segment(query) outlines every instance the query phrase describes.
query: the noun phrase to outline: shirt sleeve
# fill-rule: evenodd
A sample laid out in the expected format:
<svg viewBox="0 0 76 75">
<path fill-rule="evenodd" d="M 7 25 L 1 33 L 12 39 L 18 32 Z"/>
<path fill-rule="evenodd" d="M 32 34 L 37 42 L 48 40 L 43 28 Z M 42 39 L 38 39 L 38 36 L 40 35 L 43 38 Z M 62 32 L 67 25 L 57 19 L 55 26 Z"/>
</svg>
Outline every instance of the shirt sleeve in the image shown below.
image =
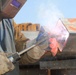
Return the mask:
<svg viewBox="0 0 76 75">
<path fill-rule="evenodd" d="M 0 31 L 1 35 L 0 33 L 1 38 L 0 43 L 1 49 L 5 52 L 16 52 L 15 47 L 14 38 L 14 34 L 13 23 L 12 19 L 3 19 L 0 23 Z"/>
</svg>

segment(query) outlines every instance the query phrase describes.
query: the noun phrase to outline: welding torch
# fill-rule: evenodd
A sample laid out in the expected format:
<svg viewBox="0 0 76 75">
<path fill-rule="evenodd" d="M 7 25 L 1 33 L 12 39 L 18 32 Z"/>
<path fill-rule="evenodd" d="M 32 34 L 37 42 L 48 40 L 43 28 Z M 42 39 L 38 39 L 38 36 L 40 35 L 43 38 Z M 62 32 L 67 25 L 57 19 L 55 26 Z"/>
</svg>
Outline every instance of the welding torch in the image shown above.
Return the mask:
<svg viewBox="0 0 76 75">
<path fill-rule="evenodd" d="M 20 59 L 22 55 L 30 50 L 41 43 L 48 39 L 48 37 L 46 37 L 40 40 L 35 44 L 34 44 L 31 46 L 19 52 L 14 53 L 8 57 L 11 62 L 14 63 Z"/>
</svg>

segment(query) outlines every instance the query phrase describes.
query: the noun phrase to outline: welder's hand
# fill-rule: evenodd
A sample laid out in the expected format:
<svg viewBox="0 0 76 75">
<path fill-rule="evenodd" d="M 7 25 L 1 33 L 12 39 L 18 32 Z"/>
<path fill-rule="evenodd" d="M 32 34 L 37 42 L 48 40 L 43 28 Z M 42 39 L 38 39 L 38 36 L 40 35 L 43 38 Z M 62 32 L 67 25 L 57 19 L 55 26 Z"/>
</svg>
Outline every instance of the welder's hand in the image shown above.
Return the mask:
<svg viewBox="0 0 76 75">
<path fill-rule="evenodd" d="M 46 51 L 45 52 L 44 47 L 46 47 L 45 43 L 43 48 L 43 45 L 41 43 L 39 46 L 35 46 L 35 47 L 31 49 L 21 57 L 20 64 L 24 64 L 22 65 L 27 64 L 34 63 L 38 61 L 45 53 Z M 36 43 L 36 39 L 31 41 L 30 41 L 26 43 L 26 48 L 28 48 L 34 44 Z"/>
<path fill-rule="evenodd" d="M 14 68 L 14 66 L 9 60 L 6 56 L 6 53 L 2 52 L 0 52 L 0 75 L 1 75 L 13 70 Z"/>
<path fill-rule="evenodd" d="M 34 63 L 38 61 L 45 53 L 45 50 L 43 50 L 38 46 L 35 47 L 31 49 L 21 57 L 20 64 L 24 65 Z"/>
<path fill-rule="evenodd" d="M 45 49 L 48 47 L 48 42 L 47 39 L 40 43 L 40 44 L 39 44 L 33 48 L 29 51 L 27 53 L 31 58 L 34 58 L 34 59 L 40 59 L 46 53 L 46 50 Z M 34 42 L 37 43 L 38 41 Z M 43 38 L 44 39 L 44 38 Z M 40 41 L 40 40 L 39 40 Z"/>
<path fill-rule="evenodd" d="M 37 46 L 31 49 L 31 50 L 27 52 L 28 56 L 29 56 L 34 59 L 38 60 L 44 55 L 46 51 L 42 49 L 40 48 L 42 47 Z"/>
</svg>

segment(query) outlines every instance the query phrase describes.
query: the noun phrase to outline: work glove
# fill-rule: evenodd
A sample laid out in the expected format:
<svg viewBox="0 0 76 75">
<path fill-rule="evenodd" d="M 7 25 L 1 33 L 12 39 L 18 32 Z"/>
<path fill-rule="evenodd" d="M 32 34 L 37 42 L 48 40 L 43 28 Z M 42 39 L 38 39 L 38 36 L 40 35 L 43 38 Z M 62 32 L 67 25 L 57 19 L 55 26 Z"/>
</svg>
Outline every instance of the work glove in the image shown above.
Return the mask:
<svg viewBox="0 0 76 75">
<path fill-rule="evenodd" d="M 45 52 L 44 48 L 45 47 L 48 45 L 46 45 L 45 44 L 47 43 L 43 44 L 42 46 L 41 44 L 36 46 L 35 47 L 31 49 L 21 57 L 20 64 L 24 65 L 25 64 L 29 64 L 37 62 L 45 53 L 46 51 Z M 26 48 L 28 48 L 36 43 L 36 39 L 33 40 L 26 43 Z M 43 46 L 44 45 L 45 45 L 44 47 Z"/>
<path fill-rule="evenodd" d="M 58 44 L 55 38 L 49 38 L 49 36 L 48 36 L 50 34 L 42 32 L 39 33 L 38 37 L 36 39 L 29 41 L 26 43 L 26 48 L 29 48 L 30 46 L 32 46 L 32 45 L 36 45 L 35 47 L 29 50 L 27 53 L 24 54 L 22 57 L 21 57 L 20 64 L 24 65 L 24 64 L 30 64 L 30 63 L 34 63 L 36 62 L 43 57 L 42 56 L 44 56 L 45 53 L 47 53 L 48 50 L 50 53 L 51 54 L 54 56 L 57 54 L 58 51 L 58 45 L 57 45 Z M 37 44 L 39 42 L 42 41 L 41 43 Z M 43 30 L 42 30 L 43 31 Z M 43 41 L 42 40 L 43 40 Z M 36 44 L 37 44 L 37 45 Z"/>
<path fill-rule="evenodd" d="M 13 70 L 14 68 L 14 66 L 8 58 L 7 59 L 6 53 L 2 52 L 0 52 L 0 75 L 1 75 Z"/>
<path fill-rule="evenodd" d="M 31 49 L 21 57 L 20 64 L 22 64 L 22 65 L 34 63 L 40 60 L 45 54 L 46 53 L 49 51 L 54 57 L 57 53 L 58 51 L 58 44 L 55 38 L 51 38 L 49 39 L 47 41 L 47 39 L 41 43 L 37 45 L 33 48 Z M 37 43 L 37 40 L 35 39 L 26 43 L 26 48 L 28 48 L 33 45 Z"/>
<path fill-rule="evenodd" d="M 25 65 L 26 64 L 34 63 L 37 62 L 38 60 L 41 59 L 41 58 L 45 53 L 47 53 L 47 51 L 51 52 L 52 55 L 55 56 L 57 54 L 57 51 L 58 51 L 58 45 L 57 45 L 57 40 L 55 38 L 49 38 L 50 35 L 49 34 L 45 32 L 45 30 L 44 29 L 41 29 L 41 31 L 39 33 L 38 37 L 36 38 L 37 39 L 31 40 L 26 43 L 26 48 L 29 48 L 30 46 L 32 46 L 32 45 L 36 45 L 35 47 L 31 49 L 21 57 L 20 64 Z M 39 41 L 42 41 L 41 43 L 39 43 L 38 45 L 36 45 Z M 20 48 L 18 47 L 20 49 Z M 43 41 L 42 40 L 43 40 Z"/>
</svg>

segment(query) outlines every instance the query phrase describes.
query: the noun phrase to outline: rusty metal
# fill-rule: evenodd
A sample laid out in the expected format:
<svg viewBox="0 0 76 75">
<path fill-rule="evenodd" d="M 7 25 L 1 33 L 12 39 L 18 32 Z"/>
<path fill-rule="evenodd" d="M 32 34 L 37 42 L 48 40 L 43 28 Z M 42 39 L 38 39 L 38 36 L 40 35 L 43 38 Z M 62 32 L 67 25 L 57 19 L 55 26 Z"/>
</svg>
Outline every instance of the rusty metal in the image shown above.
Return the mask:
<svg viewBox="0 0 76 75">
<path fill-rule="evenodd" d="M 66 45 L 61 53 L 58 53 L 56 57 L 60 59 L 61 57 L 61 59 L 66 58 L 68 57 L 69 59 L 72 58 L 76 58 L 76 34 L 72 33 L 72 35 L 71 33 L 69 37 Z"/>
<path fill-rule="evenodd" d="M 76 59 L 76 34 L 72 33 L 71 33 L 68 39 L 67 43 L 62 52 L 58 52 L 56 56 L 54 58 L 49 51 L 48 53 L 47 51 L 47 55 L 46 53 L 42 59 L 42 60 L 46 61 L 46 60 L 50 61 L 55 60 L 63 60 L 72 59 Z"/>
<path fill-rule="evenodd" d="M 48 75 L 51 75 L 51 70 L 50 69 L 46 69 L 48 70 Z"/>
</svg>

